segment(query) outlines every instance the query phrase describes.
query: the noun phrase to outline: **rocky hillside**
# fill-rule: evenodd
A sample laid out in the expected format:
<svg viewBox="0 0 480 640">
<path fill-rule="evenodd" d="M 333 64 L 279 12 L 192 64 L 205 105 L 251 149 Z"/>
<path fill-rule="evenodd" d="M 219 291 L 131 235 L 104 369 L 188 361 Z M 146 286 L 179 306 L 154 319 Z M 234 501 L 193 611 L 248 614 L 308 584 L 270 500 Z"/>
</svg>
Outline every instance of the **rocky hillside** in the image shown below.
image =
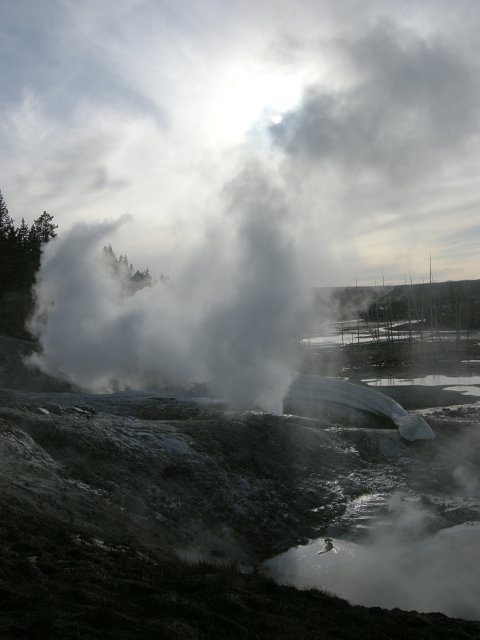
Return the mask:
<svg viewBox="0 0 480 640">
<path fill-rule="evenodd" d="M 262 574 L 261 562 L 278 552 L 320 535 L 359 535 L 367 520 L 351 507 L 365 494 L 385 495 L 400 489 L 418 495 L 420 487 L 442 526 L 455 523 L 459 513 L 444 508 L 449 494 L 455 491 L 452 461 L 440 456 L 452 436 L 438 415 L 434 424 L 439 437 L 434 443 L 404 444 L 394 430 L 351 429 L 303 417 L 229 413 L 218 402 L 194 397 L 172 397 L 156 393 L 134 392 L 99 396 L 79 393 L 4 389 L 0 391 L 0 560 L 2 567 L 0 579 L 0 637 L 5 638 L 334 638 L 480 638 L 480 623 L 449 618 L 440 614 L 422 614 L 355 607 L 325 594 L 275 585 Z M 479 519 L 476 505 L 469 502 L 460 518 Z M 468 430 L 477 416 L 466 415 L 462 428 Z"/>
</svg>

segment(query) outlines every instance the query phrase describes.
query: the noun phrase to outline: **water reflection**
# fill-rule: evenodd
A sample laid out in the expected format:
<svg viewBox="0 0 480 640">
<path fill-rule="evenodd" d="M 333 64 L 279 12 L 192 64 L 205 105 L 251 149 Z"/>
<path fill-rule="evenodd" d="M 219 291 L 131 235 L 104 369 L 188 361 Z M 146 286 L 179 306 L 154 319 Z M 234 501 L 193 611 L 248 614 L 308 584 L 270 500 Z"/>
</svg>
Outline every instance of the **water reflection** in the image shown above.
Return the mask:
<svg viewBox="0 0 480 640">
<path fill-rule="evenodd" d="M 412 539 L 398 539 L 392 535 L 379 535 L 363 544 L 333 538 L 333 549 L 324 553 L 325 545 L 324 538 L 288 551 L 267 561 L 264 566 L 269 575 L 281 584 L 292 584 L 300 588 L 318 588 L 334 593 L 355 604 L 388 608 L 399 607 L 406 610 L 429 611 L 440 611 L 450 616 L 480 620 L 480 566 L 479 562 L 480 522 L 470 522 L 444 529 L 438 532 Z"/>
<path fill-rule="evenodd" d="M 421 377 L 398 377 L 366 378 L 361 380 L 371 386 L 380 387 L 403 386 L 412 385 L 435 386 L 465 386 L 480 385 L 480 376 L 451 376 L 436 374 L 432 374 Z"/>
</svg>

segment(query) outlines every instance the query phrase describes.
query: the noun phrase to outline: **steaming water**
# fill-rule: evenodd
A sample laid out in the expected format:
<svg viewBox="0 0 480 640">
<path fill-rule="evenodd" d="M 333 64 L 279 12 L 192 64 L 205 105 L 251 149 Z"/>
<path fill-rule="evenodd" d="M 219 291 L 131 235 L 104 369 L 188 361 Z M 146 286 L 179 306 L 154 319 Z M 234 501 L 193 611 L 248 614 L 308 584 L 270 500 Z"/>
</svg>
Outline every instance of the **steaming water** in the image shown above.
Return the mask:
<svg viewBox="0 0 480 640">
<path fill-rule="evenodd" d="M 395 377 L 373 378 L 365 378 L 361 381 L 366 382 L 369 386 L 382 387 L 419 385 L 426 386 L 441 386 L 443 387 L 452 385 L 466 387 L 471 387 L 475 391 L 474 385 L 480 385 L 480 376 L 452 376 L 434 374 L 421 377 L 405 377 L 401 378 Z M 480 394 L 480 388 L 477 393 Z"/>
<path fill-rule="evenodd" d="M 319 588 L 333 593 L 355 604 L 431 612 L 440 612 L 453 617 L 480 620 L 480 491 L 478 461 L 478 413 L 473 409 L 471 427 L 456 436 L 449 431 L 449 441 L 439 441 L 424 458 L 421 450 L 400 450 L 398 441 L 392 448 L 372 448 L 374 432 L 364 435 L 364 441 L 357 440 L 360 452 L 369 463 L 371 475 L 360 497 L 351 496 L 342 515 L 333 518 L 323 531 L 333 537 L 333 550 L 325 545 L 325 538 L 316 539 L 307 545 L 293 548 L 265 563 L 266 570 L 277 582 L 292 584 L 300 588 Z M 419 384 L 428 383 L 443 386 L 459 379 L 445 376 L 417 378 Z M 384 445 L 384 432 L 375 432 Z M 478 383 L 480 379 L 473 376 L 467 380 Z M 465 389 L 477 391 L 478 387 L 471 385 Z M 407 485 L 400 469 L 407 473 Z M 412 464 L 417 455 L 419 465 Z M 448 429 L 455 424 L 449 419 Z M 376 451 L 381 457 L 371 458 Z"/>
<path fill-rule="evenodd" d="M 292 584 L 300 588 L 319 588 L 336 594 L 355 604 L 431 612 L 438 611 L 450 616 L 476 620 L 480 619 L 480 564 L 477 560 L 480 546 L 480 522 L 470 522 L 440 530 L 436 534 L 405 540 L 390 534 L 379 534 L 363 544 L 340 539 L 333 539 L 334 549 L 325 552 L 325 539 L 316 540 L 307 545 L 293 548 L 265 563 L 266 570 L 277 581 L 283 584 Z"/>
<path fill-rule="evenodd" d="M 444 388 L 447 391 L 456 391 L 461 393 L 466 396 L 473 396 L 475 397 L 480 396 L 480 387 L 476 386 L 460 385 L 449 387 Z"/>
<path fill-rule="evenodd" d="M 422 329 L 417 322 L 410 322 L 403 320 L 385 325 L 380 325 L 366 322 L 360 319 L 355 319 L 341 322 L 336 322 L 315 331 L 301 340 L 302 346 L 316 348 L 355 344 L 370 344 L 389 341 L 399 342 L 413 340 L 436 341 L 440 339 L 444 341 L 462 340 L 466 339 L 475 340 L 479 338 L 476 332 L 446 330 L 433 332 L 427 328 Z"/>
</svg>

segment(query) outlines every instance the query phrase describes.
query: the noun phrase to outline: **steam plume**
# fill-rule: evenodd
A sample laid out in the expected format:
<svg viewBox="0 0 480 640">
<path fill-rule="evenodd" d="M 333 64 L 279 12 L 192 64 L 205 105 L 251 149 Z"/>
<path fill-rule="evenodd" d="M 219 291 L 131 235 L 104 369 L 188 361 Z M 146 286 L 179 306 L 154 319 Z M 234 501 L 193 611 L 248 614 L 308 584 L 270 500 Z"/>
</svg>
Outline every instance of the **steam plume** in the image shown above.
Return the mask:
<svg viewBox="0 0 480 640">
<path fill-rule="evenodd" d="M 284 394 L 292 378 L 295 361 L 294 339 L 301 287 L 297 254 L 289 238 L 287 209 L 279 193 L 257 167 L 250 167 L 226 189 L 226 210 L 207 231 L 202 245 L 185 260 L 171 287 L 161 284 L 143 289 L 128 297 L 102 261 L 102 247 L 123 221 L 91 225 L 79 224 L 46 248 L 36 286 L 36 308 L 29 328 L 39 340 L 43 350 L 30 360 L 42 370 L 94 391 L 167 385 L 184 385 L 197 381 L 209 381 L 214 392 L 229 400 L 234 407 L 257 406 L 272 412 L 281 412 Z"/>
</svg>

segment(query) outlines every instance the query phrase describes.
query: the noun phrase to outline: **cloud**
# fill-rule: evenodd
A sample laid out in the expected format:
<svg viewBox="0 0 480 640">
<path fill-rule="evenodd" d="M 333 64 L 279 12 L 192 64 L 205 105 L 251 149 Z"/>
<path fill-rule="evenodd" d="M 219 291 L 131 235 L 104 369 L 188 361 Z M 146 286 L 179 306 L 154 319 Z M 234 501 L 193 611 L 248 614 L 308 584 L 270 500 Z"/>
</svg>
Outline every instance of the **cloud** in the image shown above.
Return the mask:
<svg viewBox="0 0 480 640">
<path fill-rule="evenodd" d="M 317 58 L 327 71 L 308 87 L 299 106 L 285 114 L 281 122 L 269 128 L 274 148 L 284 153 L 283 169 L 286 184 L 293 185 L 303 220 L 312 236 L 323 239 L 323 244 L 345 269 L 351 283 L 359 272 L 373 280 L 384 270 L 390 280 L 401 282 L 405 271 L 414 273 L 414 279 L 424 277 L 428 254 L 448 256 L 448 237 L 471 224 L 468 211 L 477 182 L 474 174 L 477 161 L 479 110 L 479 89 L 478 74 L 466 51 L 450 38 L 405 27 L 384 19 L 356 31 L 348 27 L 332 39 L 306 45 L 311 58 Z M 438 278 L 458 273 L 471 264 L 466 251 L 465 261 L 448 259 L 437 262 Z M 324 63 L 324 52 L 328 52 L 328 65 Z"/>
<path fill-rule="evenodd" d="M 20 0 L 4 12 L 0 42 L 0 81 L 4 98 L 0 110 L 0 162 L 2 185 L 12 216 L 30 221 L 46 208 L 55 216 L 61 233 L 78 220 L 96 220 L 132 211 L 138 222 L 134 233 L 124 233 L 122 248 L 135 261 L 174 274 L 180 227 L 184 230 L 180 243 L 195 245 L 224 184 L 240 170 L 243 154 L 234 147 L 247 146 L 249 154 L 258 154 L 270 173 L 284 172 L 283 197 L 298 218 L 297 239 L 305 241 L 305 254 L 311 262 L 308 283 L 341 284 L 378 277 L 381 270 L 395 274 L 397 256 L 405 257 L 404 269 L 417 273 L 429 251 L 447 256 L 442 274 L 473 272 L 470 258 L 448 260 L 446 242 L 453 217 L 442 207 L 447 200 L 461 232 L 466 201 L 478 190 L 477 166 L 478 88 L 475 66 L 480 9 L 471 1 L 458 0 L 453 11 L 448 2 L 392 2 L 347 0 L 341 3 L 279 0 L 273 13 L 271 2 L 246 3 L 211 0 L 199 6 L 185 0 L 174 3 L 134 0 L 117 3 L 54 1 L 40 11 L 33 0 Z M 287 99 L 282 122 L 268 134 L 273 107 L 267 103 L 275 91 Z M 379 220 L 396 219 L 396 223 L 379 243 L 368 240 Z M 420 214 L 430 207 L 436 211 L 435 228 Z M 289 96 L 294 104 L 303 87 L 307 89 L 297 109 L 288 107 Z M 395 247 L 395 259 L 388 260 L 388 250 L 377 251 L 385 243 Z M 279 156 L 287 158 L 280 170 Z"/>
<path fill-rule="evenodd" d="M 316 166 L 331 163 L 345 170 L 350 177 L 358 177 L 372 172 L 382 180 L 405 183 L 436 173 L 452 152 L 458 152 L 475 137 L 479 114 L 479 88 L 476 71 L 467 61 L 437 40 L 427 39 L 389 24 L 381 23 L 364 35 L 351 42 L 340 39 L 337 43 L 351 68 L 353 77 L 348 87 L 333 92 L 322 86 L 312 86 L 308 90 L 299 109 L 286 114 L 281 123 L 271 127 L 273 139 L 293 157 Z"/>
<path fill-rule="evenodd" d="M 56 210 L 69 208 L 84 207 L 95 198 L 97 202 L 114 191 L 123 190 L 130 181 L 130 176 L 115 158 L 132 151 L 134 146 L 151 134 L 154 129 L 147 120 L 129 120 L 124 114 L 106 109 L 94 111 L 79 107 L 74 116 L 75 128 L 54 120 L 45 110 L 43 103 L 34 94 L 26 94 L 20 107 L 4 114 L 3 128 L 14 142 L 10 150 L 9 161 L 5 173 L 11 189 L 20 191 L 17 210 L 28 219 L 36 213 L 31 203 L 37 202 L 36 206 Z M 37 160 L 32 167 L 31 161 L 33 156 Z"/>
</svg>

